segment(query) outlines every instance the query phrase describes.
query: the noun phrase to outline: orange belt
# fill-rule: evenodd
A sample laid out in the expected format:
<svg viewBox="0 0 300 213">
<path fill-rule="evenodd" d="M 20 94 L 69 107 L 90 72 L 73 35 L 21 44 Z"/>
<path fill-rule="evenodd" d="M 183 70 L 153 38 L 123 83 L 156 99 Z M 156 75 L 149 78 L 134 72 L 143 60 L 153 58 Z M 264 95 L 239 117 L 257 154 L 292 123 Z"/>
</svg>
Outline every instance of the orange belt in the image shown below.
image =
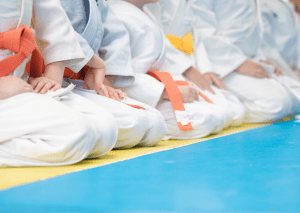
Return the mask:
<svg viewBox="0 0 300 213">
<path fill-rule="evenodd" d="M 185 108 L 182 100 L 181 95 L 176 83 L 173 79 L 170 73 L 166 72 L 154 71 L 153 71 L 146 73 L 158 80 L 162 82 L 165 86 L 165 88 L 167 92 L 173 109 L 175 114 L 178 126 L 181 131 L 184 131 L 193 130 L 193 128 L 186 112 L 185 113 Z"/>
<path fill-rule="evenodd" d="M 7 49 L 11 51 L 17 53 L 4 59 L 0 61 L 0 78 L 8 75 L 11 73 L 24 62 L 24 60 L 32 54 L 31 62 L 27 64 L 26 68 L 26 72 L 30 73 L 30 76 L 35 78 L 37 77 L 41 77 L 44 70 L 44 62 L 41 54 L 36 43 L 34 35 L 31 29 L 25 26 L 20 27 L 20 28 L 10 31 L 4 33 L 0 33 L 0 49 Z"/>
<path fill-rule="evenodd" d="M 122 102 L 123 101 L 118 101 L 124 104 L 137 109 L 141 109 L 145 110 L 145 108 L 141 106 L 137 105 L 134 105 Z M 109 96 L 110 99 L 113 99 L 111 98 L 113 97 Z"/>
<path fill-rule="evenodd" d="M 65 68 L 64 77 L 77 80 L 84 80 L 84 79 L 86 72 L 84 72 L 88 70 L 87 67 L 85 67 L 77 73 L 74 72 L 68 68 Z"/>
</svg>

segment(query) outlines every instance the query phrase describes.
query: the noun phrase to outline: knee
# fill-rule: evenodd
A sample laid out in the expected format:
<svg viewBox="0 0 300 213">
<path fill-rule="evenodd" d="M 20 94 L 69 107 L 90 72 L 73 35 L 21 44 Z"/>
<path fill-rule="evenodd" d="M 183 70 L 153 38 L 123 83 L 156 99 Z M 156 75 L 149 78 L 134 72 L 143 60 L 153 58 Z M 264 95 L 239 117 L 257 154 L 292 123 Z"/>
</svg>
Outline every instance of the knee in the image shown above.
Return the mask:
<svg viewBox="0 0 300 213">
<path fill-rule="evenodd" d="M 59 139 L 63 140 L 55 145 L 58 145 L 52 150 L 55 152 L 50 155 L 55 157 L 54 162 L 60 164 L 71 164 L 76 163 L 86 158 L 91 152 L 96 142 L 97 138 L 96 130 L 92 124 L 81 114 L 74 115 L 72 118 L 68 117 L 61 118 L 65 120 L 64 125 L 56 128 L 59 128 L 58 135 L 60 134 L 62 137 L 57 137 L 58 141 Z"/>
<path fill-rule="evenodd" d="M 144 111 L 145 110 L 135 109 L 130 115 L 126 116 L 126 121 L 120 121 L 118 125 L 119 131 L 118 138 L 114 148 L 119 149 L 126 149 L 131 148 L 139 144 L 146 133 L 148 128 L 147 129 L 148 126 L 147 117 Z"/>
<path fill-rule="evenodd" d="M 88 158 L 94 158 L 102 156 L 112 150 L 116 143 L 118 135 L 118 130 L 117 123 L 114 117 L 111 113 L 107 111 L 107 113 L 103 114 L 102 113 L 101 119 L 100 121 L 93 123 L 94 127 L 96 130 L 97 134 L 96 139 L 97 137 L 96 142 Z"/>
<path fill-rule="evenodd" d="M 203 122 L 203 127 L 206 132 L 206 135 L 212 134 L 216 134 L 223 130 L 226 127 L 227 117 L 226 109 L 225 111 L 219 106 L 214 105 L 210 105 L 209 108 L 211 109 L 207 110 L 206 111 L 206 116 L 205 114 L 206 120 L 206 122 Z"/>
<path fill-rule="evenodd" d="M 289 95 L 286 91 L 282 91 L 282 92 L 275 93 L 270 95 L 264 99 L 255 101 L 255 103 L 256 107 L 247 107 L 249 111 L 247 112 L 246 113 L 246 120 L 250 121 L 251 122 L 263 122 L 276 121 L 281 119 L 288 115 L 291 111 L 292 107 L 292 101 Z"/>
<path fill-rule="evenodd" d="M 266 103 L 267 109 L 270 115 L 272 120 L 279 120 L 283 118 L 288 115 L 291 111 L 292 107 L 292 101 L 288 93 L 287 92 L 270 100 L 270 103 Z"/>
<path fill-rule="evenodd" d="M 140 146 L 153 146 L 160 142 L 167 133 L 168 131 L 164 118 L 160 112 L 154 108 L 151 107 L 151 110 L 150 107 L 146 110 L 148 129 L 141 142 L 139 145 Z"/>
<path fill-rule="evenodd" d="M 230 119 L 233 121 L 230 124 L 230 126 L 237 126 L 241 125 L 244 121 L 244 119 L 246 111 L 244 105 L 240 102 L 238 102 L 232 105 L 232 109 L 231 109 L 233 113 L 232 112 L 232 117 Z"/>
</svg>

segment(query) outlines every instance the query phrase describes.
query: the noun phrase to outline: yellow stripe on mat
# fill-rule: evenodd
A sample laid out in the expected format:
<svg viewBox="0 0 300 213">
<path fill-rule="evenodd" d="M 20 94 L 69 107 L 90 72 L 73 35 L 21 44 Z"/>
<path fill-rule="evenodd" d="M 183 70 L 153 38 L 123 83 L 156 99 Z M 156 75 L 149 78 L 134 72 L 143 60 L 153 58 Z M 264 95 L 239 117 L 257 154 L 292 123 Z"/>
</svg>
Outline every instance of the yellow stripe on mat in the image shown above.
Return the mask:
<svg viewBox="0 0 300 213">
<path fill-rule="evenodd" d="M 43 180 L 57 176 L 92 168 L 106 165 L 122 161 L 141 156 L 162 151 L 176 148 L 192 144 L 199 142 L 207 141 L 207 140 L 228 135 L 263 126 L 268 124 L 244 124 L 243 126 L 234 128 L 229 128 L 216 135 L 214 135 L 199 139 L 187 140 L 175 140 L 161 141 L 157 146 L 153 147 L 147 147 L 137 148 L 125 150 L 114 150 L 110 152 L 106 155 L 98 159 L 90 160 L 85 160 L 81 162 L 74 165 L 55 167 L 34 167 L 12 168 L 0 168 L 0 190 L 1 190 L 28 183 Z"/>
</svg>

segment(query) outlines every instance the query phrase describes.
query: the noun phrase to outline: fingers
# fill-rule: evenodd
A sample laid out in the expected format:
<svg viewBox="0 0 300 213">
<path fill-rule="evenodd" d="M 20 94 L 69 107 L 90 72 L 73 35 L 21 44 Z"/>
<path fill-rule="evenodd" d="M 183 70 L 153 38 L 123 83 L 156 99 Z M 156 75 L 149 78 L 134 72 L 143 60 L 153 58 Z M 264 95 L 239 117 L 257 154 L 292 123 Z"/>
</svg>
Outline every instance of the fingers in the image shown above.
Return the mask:
<svg viewBox="0 0 300 213">
<path fill-rule="evenodd" d="M 29 83 L 32 87 L 34 90 L 39 82 L 38 79 L 39 78 L 29 78 L 28 83 L 29 81 Z"/>
<path fill-rule="evenodd" d="M 210 82 L 212 80 L 207 80 L 211 78 L 208 76 L 204 77 L 201 77 L 203 78 L 197 80 L 196 83 L 197 86 L 202 90 L 206 90 L 214 94 L 215 94 L 215 93 L 212 88 L 211 89 Z"/>
<path fill-rule="evenodd" d="M 124 99 L 125 97 L 126 94 L 126 98 L 127 97 L 126 93 L 125 93 L 122 91 L 118 89 L 116 89 L 116 93 L 117 93 L 120 99 Z"/>
<path fill-rule="evenodd" d="M 251 76 L 258 78 L 270 78 L 270 77 L 267 73 L 264 68 L 259 65 L 258 66 L 254 68 L 251 72 Z"/>
<path fill-rule="evenodd" d="M 273 62 L 272 61 L 264 60 L 260 60 L 261 62 L 271 65 L 273 65 Z"/>
<path fill-rule="evenodd" d="M 95 90 L 97 94 L 107 97 L 109 97 L 109 93 L 105 85 L 103 84 L 99 85 L 96 85 L 96 86 Z"/>
<path fill-rule="evenodd" d="M 46 94 L 49 90 L 54 92 L 61 88 L 61 85 L 57 82 L 51 79 L 48 79 L 44 77 L 40 77 L 42 78 L 30 78 L 29 81 L 30 85 L 36 94 L 37 93 Z"/>
<path fill-rule="evenodd" d="M 226 86 L 222 83 L 224 82 L 216 76 L 215 76 L 213 77 L 212 78 L 213 84 L 215 85 L 219 88 L 225 90 L 227 90 Z"/>
<path fill-rule="evenodd" d="M 215 94 L 214 90 L 211 88 L 210 84 L 206 84 L 208 85 L 205 87 L 206 90 L 213 94 Z"/>
<path fill-rule="evenodd" d="M 198 101 L 199 103 L 199 97 L 198 92 L 197 90 L 194 94 L 194 100 Z"/>
<path fill-rule="evenodd" d="M 110 95 L 112 99 L 119 101 L 120 101 L 119 95 L 115 89 L 111 88 L 109 92 L 109 96 Z"/>
<path fill-rule="evenodd" d="M 50 91 L 54 92 L 60 89 L 61 87 L 61 85 L 59 84 L 57 84 L 53 86 L 50 90 Z"/>
<path fill-rule="evenodd" d="M 106 82 L 105 77 L 105 70 L 99 69 L 92 69 L 93 76 L 93 80 L 95 84 L 95 88 L 96 92 L 100 95 L 102 95 L 106 97 L 109 97 L 109 93 L 105 84 L 104 86 L 104 82 Z"/>
<path fill-rule="evenodd" d="M 204 89 L 202 90 L 206 90 L 214 94 L 214 92 L 210 85 L 213 83 L 212 79 L 210 75 L 207 75 L 206 78 L 205 77 L 202 81 L 202 84 Z"/>
<path fill-rule="evenodd" d="M 194 85 L 190 85 L 190 94 L 191 92 L 192 101 L 191 102 L 195 100 L 198 101 L 199 101 L 198 91 L 197 90 Z"/>
<path fill-rule="evenodd" d="M 203 90 L 206 90 L 213 94 L 215 94 L 214 90 L 211 87 L 212 84 L 214 84 L 214 77 L 216 77 L 217 78 L 214 73 L 206 73 L 203 75 L 205 80 L 204 83 L 205 87 L 204 87 L 205 89 Z"/>
<path fill-rule="evenodd" d="M 46 82 L 43 80 L 39 81 L 38 81 L 34 88 L 34 92 L 36 93 L 40 93 L 44 86 L 45 86 Z"/>
<path fill-rule="evenodd" d="M 258 78 L 270 78 L 270 76 L 264 71 L 262 72 L 256 73 L 254 76 Z"/>
<path fill-rule="evenodd" d="M 40 92 L 42 94 L 46 94 L 48 91 L 49 90 L 56 84 L 53 84 L 53 82 L 48 82 L 45 84 L 44 85 L 41 89 Z"/>
<path fill-rule="evenodd" d="M 254 62 L 250 61 L 247 61 L 245 62 L 235 71 L 241 74 L 246 75 L 257 78 L 270 78 L 270 77 L 267 73 L 262 66 Z"/>
<path fill-rule="evenodd" d="M 275 74 L 278 76 L 284 76 L 284 74 L 282 70 L 277 67 L 275 67 Z"/>
</svg>

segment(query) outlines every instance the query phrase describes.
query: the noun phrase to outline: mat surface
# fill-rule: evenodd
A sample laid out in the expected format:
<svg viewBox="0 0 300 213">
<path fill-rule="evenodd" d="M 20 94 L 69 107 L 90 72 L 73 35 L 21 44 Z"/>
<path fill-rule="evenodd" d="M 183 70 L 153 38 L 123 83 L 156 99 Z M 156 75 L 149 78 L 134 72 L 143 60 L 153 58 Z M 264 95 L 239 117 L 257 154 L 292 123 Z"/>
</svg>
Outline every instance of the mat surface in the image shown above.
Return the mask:
<svg viewBox="0 0 300 213">
<path fill-rule="evenodd" d="M 186 212 L 300 212 L 300 129 L 300 124 L 289 121 L 246 131 L 205 141 L 201 143 L 196 143 L 175 149 L 168 150 L 108 165 L 69 174 L 5 190 L 0 192 L 0 212 L 76 212 Z"/>
<path fill-rule="evenodd" d="M 266 125 L 267 124 L 246 124 L 240 127 L 224 130 L 219 134 L 200 139 L 190 140 L 176 140 L 162 141 L 156 147 L 139 148 L 124 150 L 115 150 L 102 157 L 98 159 L 92 160 L 86 160 L 74 165 L 57 167 L 38 167 L 16 168 L 0 168 L 0 190 L 1 190 L 19 185 L 41 180 L 53 177 L 70 173 L 101 166 L 125 160 L 148 154 L 149 154 L 179 147 L 191 144 L 208 140 L 212 138 L 221 137 L 225 135 L 236 133 Z"/>
</svg>

